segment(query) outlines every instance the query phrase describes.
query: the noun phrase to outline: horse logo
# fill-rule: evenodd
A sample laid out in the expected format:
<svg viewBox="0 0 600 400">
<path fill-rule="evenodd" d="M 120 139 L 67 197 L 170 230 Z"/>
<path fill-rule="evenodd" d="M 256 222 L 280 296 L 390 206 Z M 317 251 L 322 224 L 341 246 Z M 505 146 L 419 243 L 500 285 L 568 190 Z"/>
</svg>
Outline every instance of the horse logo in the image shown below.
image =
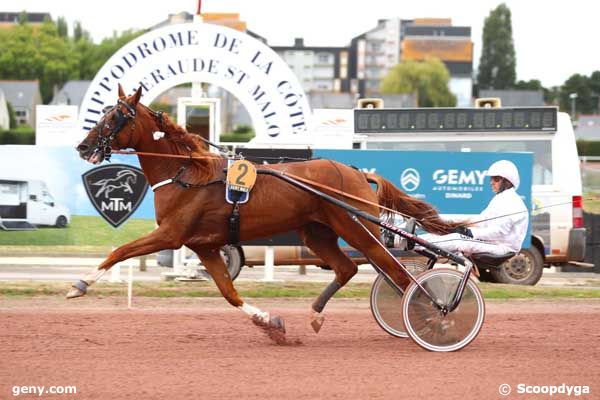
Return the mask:
<svg viewBox="0 0 600 400">
<path fill-rule="evenodd" d="M 119 189 L 123 189 L 127 193 L 133 193 L 132 184 L 136 184 L 137 178 L 135 172 L 128 170 L 124 170 L 118 171 L 115 178 L 108 178 L 92 183 L 92 185 L 101 187 L 95 195 L 95 197 L 99 197 L 100 195 L 104 194 L 104 198 L 108 199 L 112 191 Z"/>
<path fill-rule="evenodd" d="M 403 171 L 400 178 L 401 185 L 407 192 L 411 192 L 415 190 L 419 187 L 420 181 L 420 176 L 417 170 L 413 168 L 408 168 Z"/>
<path fill-rule="evenodd" d="M 115 164 L 97 167 L 86 172 L 82 177 L 85 189 L 91 202 L 94 207 L 104 219 L 115 228 L 124 223 L 135 211 L 141 203 L 148 189 L 148 185 L 141 170 L 132 166 L 121 164 Z"/>
</svg>

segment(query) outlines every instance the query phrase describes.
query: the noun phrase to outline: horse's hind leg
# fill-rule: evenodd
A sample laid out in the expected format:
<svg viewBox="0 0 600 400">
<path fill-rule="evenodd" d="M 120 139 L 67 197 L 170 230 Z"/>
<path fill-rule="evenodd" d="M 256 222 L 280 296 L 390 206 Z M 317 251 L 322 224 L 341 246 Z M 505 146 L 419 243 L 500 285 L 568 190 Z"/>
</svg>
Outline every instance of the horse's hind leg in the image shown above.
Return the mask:
<svg viewBox="0 0 600 400">
<path fill-rule="evenodd" d="M 324 316 L 321 314 L 326 304 L 334 294 L 350 280 L 356 273 L 358 269 L 355 263 L 346 255 L 341 250 L 338 245 L 338 235 L 329 228 L 322 224 L 314 223 L 302 228 L 301 235 L 304 243 L 312 250 L 326 263 L 332 268 L 335 273 L 335 278 L 318 297 L 312 304 L 311 327 L 318 333 L 324 321 Z"/>
<path fill-rule="evenodd" d="M 231 304 L 244 312 L 251 317 L 252 321 L 266 332 L 271 339 L 280 344 L 285 343 L 285 328 L 283 319 L 277 316 L 272 316 L 267 312 L 262 311 L 258 308 L 247 303 L 242 300 L 234 286 L 226 266 L 220 255 L 219 248 L 206 248 L 202 246 L 196 246 L 193 244 L 187 243 L 186 245 L 196 252 L 201 260 L 206 269 L 213 279 L 224 298 Z"/>
<path fill-rule="evenodd" d="M 345 240 L 349 245 L 362 252 L 368 260 L 378 266 L 397 286 L 403 290 L 408 286 L 410 280 L 405 273 L 398 268 L 392 256 L 389 255 L 383 247 L 379 238 L 379 229 L 376 225 L 364 221 L 360 224 L 352 219 L 347 213 L 339 213 L 337 217 L 332 219 L 331 223 L 334 230 L 339 233 L 341 238 Z"/>
</svg>

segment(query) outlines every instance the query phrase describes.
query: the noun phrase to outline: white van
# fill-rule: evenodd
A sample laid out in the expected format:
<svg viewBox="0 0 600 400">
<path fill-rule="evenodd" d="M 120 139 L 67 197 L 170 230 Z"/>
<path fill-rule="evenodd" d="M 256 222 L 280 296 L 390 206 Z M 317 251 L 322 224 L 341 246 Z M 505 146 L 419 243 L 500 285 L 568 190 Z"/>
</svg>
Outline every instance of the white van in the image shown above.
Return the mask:
<svg viewBox="0 0 600 400">
<path fill-rule="evenodd" d="M 512 108 L 484 108 L 458 109 L 430 108 L 397 110 L 410 126 L 404 127 L 399 119 L 395 120 L 396 128 L 389 126 L 395 111 L 386 109 L 355 110 L 355 132 L 361 136 L 359 149 L 372 149 L 440 151 L 507 152 L 532 152 L 534 159 L 532 182 L 532 233 L 531 246 L 497 269 L 484 271 L 484 279 L 502 283 L 534 284 L 540 279 L 544 267 L 584 261 L 586 232 L 583 226 L 582 187 L 576 143 L 572 124 L 568 114 L 559 112 L 554 107 Z M 457 117 L 447 124 L 446 117 L 452 114 Z M 464 125 L 459 128 L 459 116 Z"/>
<path fill-rule="evenodd" d="M 53 197 L 47 187 L 46 183 L 40 180 L 24 180 L 17 178 L 2 178 L 0 181 L 0 229 L 9 230 L 13 230 L 30 229 L 34 226 L 47 226 L 66 227 L 70 221 L 70 211 L 65 207 L 56 203 Z"/>
<path fill-rule="evenodd" d="M 511 108 L 432 108 L 394 109 L 376 108 L 354 109 L 353 148 L 413 151 L 470 152 L 529 152 L 533 153 L 531 245 L 498 268 L 480 271 L 482 280 L 525 285 L 534 285 L 541 277 L 544 267 L 564 265 L 583 261 L 585 254 L 586 231 L 583 226 L 582 187 L 575 137 L 569 116 L 553 107 Z M 274 246 L 274 265 L 319 265 L 323 262 L 304 246 Z M 242 266 L 264 265 L 265 250 L 263 246 L 228 246 L 235 256 L 227 259 L 240 264 L 229 266 L 239 270 Z M 361 254 L 351 249 L 346 249 L 348 254 L 358 263 L 366 263 Z M 348 110 L 340 110 L 345 115 Z"/>
</svg>

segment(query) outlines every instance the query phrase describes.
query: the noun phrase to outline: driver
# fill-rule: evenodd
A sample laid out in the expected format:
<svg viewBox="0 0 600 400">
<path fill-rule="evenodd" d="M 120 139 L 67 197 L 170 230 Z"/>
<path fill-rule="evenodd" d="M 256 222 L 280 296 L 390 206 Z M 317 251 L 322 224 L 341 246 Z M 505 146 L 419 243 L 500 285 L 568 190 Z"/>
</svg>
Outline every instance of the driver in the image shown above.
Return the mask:
<svg viewBox="0 0 600 400">
<path fill-rule="evenodd" d="M 519 186 L 520 180 L 517 168 L 510 160 L 501 160 L 492 164 L 486 173 L 490 178 L 491 187 L 495 194 L 489 204 L 473 222 L 457 228 L 450 234 L 440 236 L 432 234 L 426 234 L 419 237 L 450 252 L 460 252 L 466 255 L 481 253 L 489 253 L 500 256 L 513 252 L 517 254 L 520 250 L 528 228 L 529 218 L 528 210 L 523 201 L 516 191 Z"/>
</svg>

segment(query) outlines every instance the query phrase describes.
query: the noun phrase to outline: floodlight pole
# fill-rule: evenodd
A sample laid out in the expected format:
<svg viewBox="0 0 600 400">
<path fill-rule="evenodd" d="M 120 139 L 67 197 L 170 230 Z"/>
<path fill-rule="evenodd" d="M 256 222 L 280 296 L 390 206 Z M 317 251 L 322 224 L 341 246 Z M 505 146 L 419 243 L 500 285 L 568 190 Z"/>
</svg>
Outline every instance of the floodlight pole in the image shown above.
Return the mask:
<svg viewBox="0 0 600 400">
<path fill-rule="evenodd" d="M 578 94 L 576 93 L 571 93 L 570 92 L 569 97 L 571 101 L 571 118 L 574 123 L 575 120 L 576 102 L 577 97 L 578 99 Z"/>
</svg>

